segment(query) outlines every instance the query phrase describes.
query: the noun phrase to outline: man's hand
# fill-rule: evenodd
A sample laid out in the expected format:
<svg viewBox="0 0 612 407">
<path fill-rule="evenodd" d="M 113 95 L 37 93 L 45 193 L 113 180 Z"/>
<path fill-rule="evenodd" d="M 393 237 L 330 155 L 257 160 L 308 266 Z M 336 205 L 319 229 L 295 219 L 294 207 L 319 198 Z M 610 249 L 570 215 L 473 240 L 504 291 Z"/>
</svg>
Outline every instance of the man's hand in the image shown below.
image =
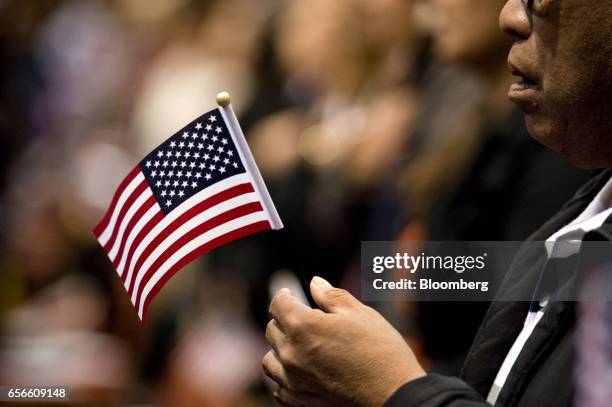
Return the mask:
<svg viewBox="0 0 612 407">
<path fill-rule="evenodd" d="M 262 361 L 264 372 L 279 385 L 273 396 L 282 406 L 334 406 L 380 407 L 403 384 L 425 375 L 413 353 L 399 333 L 376 311 L 360 302 L 344 290 L 333 287 L 325 280 L 315 276 L 310 285 L 312 296 L 321 309 L 316 311 L 301 303 L 286 289 L 279 290 L 269 308 L 273 318 L 266 329 L 266 337 L 272 348 L 264 357 Z"/>
</svg>

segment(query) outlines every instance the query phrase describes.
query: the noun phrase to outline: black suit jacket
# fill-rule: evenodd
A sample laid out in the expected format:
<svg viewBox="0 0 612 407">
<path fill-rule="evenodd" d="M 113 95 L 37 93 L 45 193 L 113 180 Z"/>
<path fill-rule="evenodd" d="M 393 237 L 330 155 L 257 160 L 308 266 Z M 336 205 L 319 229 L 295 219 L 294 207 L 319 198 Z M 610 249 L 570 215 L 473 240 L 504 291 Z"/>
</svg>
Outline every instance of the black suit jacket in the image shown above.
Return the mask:
<svg viewBox="0 0 612 407">
<path fill-rule="evenodd" d="M 540 275 L 547 258 L 544 251 L 535 249 L 535 245 L 526 245 L 517 255 L 508 271 L 498 295 L 498 301 L 493 302 L 487 312 L 466 359 L 460 379 L 431 374 L 404 385 L 385 403 L 385 407 L 395 407 L 488 406 L 485 400 L 500 367 L 522 328 L 529 309 L 529 302 L 502 301 L 505 295 L 511 295 L 515 291 L 535 290 Z M 543 316 L 526 343 L 512 369 L 496 402 L 496 406 L 514 406 L 539 407 L 572 405 L 574 396 L 573 375 L 573 337 L 575 329 L 574 302 L 550 302 Z M 560 212 L 528 239 L 542 242 L 581 213 L 610 178 L 612 171 L 603 171 L 590 181 L 562 208 Z M 600 228 L 586 235 L 585 240 L 612 240 L 612 216 Z M 563 290 L 576 290 L 577 276 L 573 275 Z"/>
</svg>

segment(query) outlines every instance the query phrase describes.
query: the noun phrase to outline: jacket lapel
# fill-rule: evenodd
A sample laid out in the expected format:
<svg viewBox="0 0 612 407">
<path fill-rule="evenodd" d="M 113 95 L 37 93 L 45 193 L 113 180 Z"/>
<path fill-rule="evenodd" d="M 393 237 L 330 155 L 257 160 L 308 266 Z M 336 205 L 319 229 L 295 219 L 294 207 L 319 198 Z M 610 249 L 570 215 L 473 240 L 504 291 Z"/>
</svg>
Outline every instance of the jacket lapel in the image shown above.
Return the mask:
<svg viewBox="0 0 612 407">
<path fill-rule="evenodd" d="M 529 308 L 529 301 L 509 301 L 508 299 L 524 297 L 524 293 L 533 293 L 541 272 L 546 263 L 547 258 L 544 246 L 532 242 L 523 246 L 516 256 L 507 273 L 496 299 L 490 306 L 466 359 L 461 375 L 464 380 L 469 383 L 484 397 L 488 394 L 494 379 L 506 356 L 523 327 Z M 504 389 L 516 389 L 526 370 L 533 366 L 534 356 L 547 345 L 562 325 L 573 319 L 573 307 L 571 303 L 557 302 L 550 305 L 541 322 L 526 344 L 530 352 L 522 352 L 506 382 Z M 530 241 L 544 241 L 555 232 L 573 220 L 588 204 L 611 175 L 607 172 L 588 182 L 561 211 L 530 237 Z M 498 400 L 498 405 L 504 405 L 509 397 L 503 389 Z M 575 289 L 575 277 L 565 287 L 569 290 Z"/>
</svg>

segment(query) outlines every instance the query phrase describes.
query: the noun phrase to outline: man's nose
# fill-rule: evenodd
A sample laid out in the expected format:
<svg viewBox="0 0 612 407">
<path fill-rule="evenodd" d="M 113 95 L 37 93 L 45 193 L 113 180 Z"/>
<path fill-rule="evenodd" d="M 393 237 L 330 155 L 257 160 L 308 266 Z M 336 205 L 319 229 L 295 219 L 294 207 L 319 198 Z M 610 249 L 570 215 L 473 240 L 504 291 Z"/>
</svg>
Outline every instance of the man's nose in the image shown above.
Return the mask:
<svg viewBox="0 0 612 407">
<path fill-rule="evenodd" d="M 527 39 L 531 33 L 531 22 L 527 12 L 526 8 L 521 0 L 508 0 L 501 12 L 499 19 L 500 28 L 503 32 L 516 38 L 517 39 Z"/>
</svg>

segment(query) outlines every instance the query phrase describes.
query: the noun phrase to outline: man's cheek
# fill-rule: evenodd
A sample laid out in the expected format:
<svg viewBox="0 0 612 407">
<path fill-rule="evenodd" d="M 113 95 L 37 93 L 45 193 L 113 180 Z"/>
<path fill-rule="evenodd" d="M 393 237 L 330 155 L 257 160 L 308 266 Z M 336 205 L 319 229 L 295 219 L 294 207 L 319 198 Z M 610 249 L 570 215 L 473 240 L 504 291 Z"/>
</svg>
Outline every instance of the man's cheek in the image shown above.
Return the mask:
<svg viewBox="0 0 612 407">
<path fill-rule="evenodd" d="M 564 152 L 568 146 L 566 146 L 567 125 L 566 122 L 568 114 L 567 110 L 567 81 L 562 73 L 552 69 L 547 69 L 542 74 L 540 81 L 540 89 L 536 99 L 534 101 L 534 109 L 529 109 L 525 116 L 525 121 L 527 129 L 533 138 L 548 148 L 558 152 Z"/>
</svg>

